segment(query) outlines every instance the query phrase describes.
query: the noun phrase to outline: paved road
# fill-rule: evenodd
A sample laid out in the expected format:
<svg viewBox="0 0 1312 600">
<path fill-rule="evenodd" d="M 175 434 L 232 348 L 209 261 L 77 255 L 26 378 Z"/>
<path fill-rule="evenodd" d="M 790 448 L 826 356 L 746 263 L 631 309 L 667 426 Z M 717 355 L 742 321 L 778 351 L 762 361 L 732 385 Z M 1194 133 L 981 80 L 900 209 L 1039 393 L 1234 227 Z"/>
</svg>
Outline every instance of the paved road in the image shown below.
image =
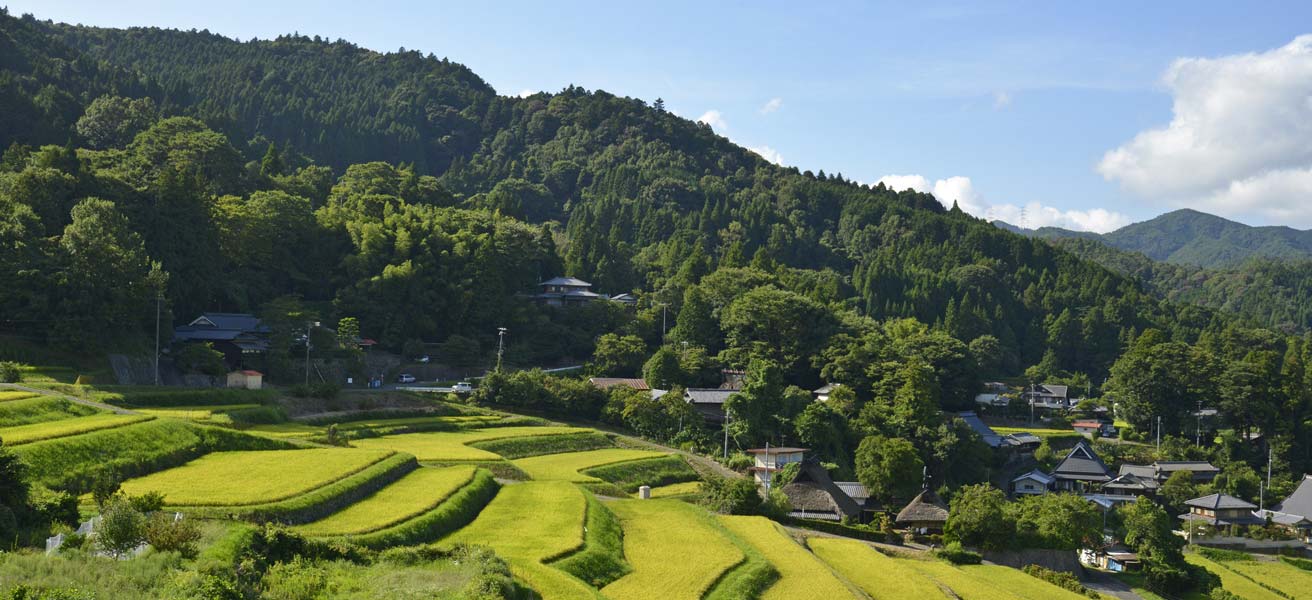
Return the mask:
<svg viewBox="0 0 1312 600">
<path fill-rule="evenodd" d="M 94 401 L 79 397 L 60 393 L 50 390 L 30 387 L 19 384 L 0 384 L 0 389 L 7 389 L 63 398 L 75 403 L 94 408 L 120 414 L 140 414 L 133 410 Z"/>
<path fill-rule="evenodd" d="M 1109 574 L 1092 569 L 1086 568 L 1081 582 L 1087 587 L 1101 594 L 1125 600 L 1142 600 L 1141 596 L 1137 594 L 1126 584 Z"/>
</svg>

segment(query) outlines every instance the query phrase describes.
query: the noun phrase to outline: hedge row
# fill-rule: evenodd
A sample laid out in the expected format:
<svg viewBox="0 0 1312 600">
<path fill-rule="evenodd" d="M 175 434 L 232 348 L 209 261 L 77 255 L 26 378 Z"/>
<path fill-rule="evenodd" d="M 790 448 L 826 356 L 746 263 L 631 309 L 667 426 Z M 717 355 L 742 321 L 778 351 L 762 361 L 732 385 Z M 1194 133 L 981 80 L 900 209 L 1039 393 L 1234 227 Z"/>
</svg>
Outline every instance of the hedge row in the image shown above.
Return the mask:
<svg viewBox="0 0 1312 600">
<path fill-rule="evenodd" d="M 632 569 L 623 557 L 623 534 L 620 522 L 593 494 L 586 494 L 586 510 L 583 546 L 562 556 L 543 559 L 543 563 L 552 565 L 599 589 L 629 573 Z"/>
<path fill-rule="evenodd" d="M 513 459 L 550 454 L 583 451 L 615 447 L 614 439 L 604 434 L 596 432 L 584 432 L 586 433 L 494 439 L 470 444 L 470 446 L 497 454 L 509 459 Z"/>
<path fill-rule="evenodd" d="M 464 414 L 460 409 L 446 404 L 438 404 L 424 408 L 382 408 L 369 410 L 353 411 L 298 419 L 298 421 L 308 424 L 315 425 L 341 424 L 357 421 L 425 417 L 454 416 Z"/>
<path fill-rule="evenodd" d="M 613 484 L 629 493 L 636 492 L 640 486 L 646 485 L 654 487 L 696 480 L 699 476 L 680 455 L 673 455 L 662 457 L 622 462 L 581 470 L 580 473 L 598 478 Z"/>
<path fill-rule="evenodd" d="M 374 532 L 341 538 L 351 543 L 370 548 L 378 548 L 418 544 L 437 540 L 459 529 L 472 522 L 497 493 L 500 487 L 491 473 L 483 469 L 479 469 L 472 480 L 434 508 L 416 517 Z"/>
<path fill-rule="evenodd" d="M 288 499 L 256 505 L 213 507 L 176 507 L 180 510 L 196 516 L 219 518 L 235 518 L 258 522 L 275 522 L 285 524 L 298 524 L 317 520 L 357 502 L 399 479 L 419 466 L 413 455 L 398 452 L 359 471 L 317 489 Z"/>
<path fill-rule="evenodd" d="M 106 476 L 122 480 L 178 466 L 209 452 L 235 450 L 260 450 L 289 449 L 298 447 L 285 441 L 249 435 L 229 430 L 170 419 L 158 419 L 130 425 L 16 446 L 12 449 L 27 463 L 37 482 L 52 488 L 80 494 L 90 491 L 92 483 L 100 477 Z"/>
<path fill-rule="evenodd" d="M 425 461 L 421 464 L 428 467 L 467 466 L 472 465 L 490 471 L 495 478 L 507 480 L 526 481 L 532 478 L 511 462 L 503 460 L 488 460 L 486 461 Z"/>
</svg>

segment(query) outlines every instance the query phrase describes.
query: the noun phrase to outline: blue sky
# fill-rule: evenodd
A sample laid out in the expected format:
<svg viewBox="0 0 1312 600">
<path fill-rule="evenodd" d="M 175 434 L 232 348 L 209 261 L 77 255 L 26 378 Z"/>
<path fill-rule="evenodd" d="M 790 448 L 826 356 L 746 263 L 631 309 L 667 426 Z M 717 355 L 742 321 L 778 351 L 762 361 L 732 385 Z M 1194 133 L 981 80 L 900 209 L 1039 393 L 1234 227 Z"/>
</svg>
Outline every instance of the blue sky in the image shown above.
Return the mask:
<svg viewBox="0 0 1312 600">
<path fill-rule="evenodd" d="M 832 3 L 809 7 L 797 2 L 461 2 L 176 2 L 68 0 L 7 0 L 11 13 L 34 12 L 39 18 L 104 26 L 150 25 L 208 30 L 244 39 L 294 32 L 346 39 L 377 50 L 417 49 L 465 63 L 505 95 L 577 85 L 650 100 L 663 97 L 668 107 L 689 118 L 707 117 L 717 132 L 792 166 L 842 174 L 863 182 L 886 180 L 958 197 L 980 215 L 1019 220 L 1019 205 L 1027 205 L 1027 224 L 1106 229 L 1186 205 L 1252 223 L 1312 226 L 1312 208 L 1302 209 L 1303 192 L 1312 193 L 1312 136 L 1293 136 L 1274 145 L 1253 131 L 1298 131 L 1312 86 L 1312 47 L 1275 53 L 1312 29 L 1312 6 L 1307 3 L 1138 2 Z M 1252 81 L 1268 57 L 1282 78 Z M 1174 104 L 1199 107 L 1195 113 L 1172 113 Z M 1203 183 L 1190 178 L 1198 172 L 1218 173 Z M 1216 108 L 1208 99 L 1242 97 Z M 1276 146 L 1252 155 L 1248 145 Z M 1175 67 L 1177 59 L 1205 58 Z M 1167 126 L 1183 114 L 1181 127 Z M 1103 158 L 1119 148 L 1115 162 Z"/>
</svg>

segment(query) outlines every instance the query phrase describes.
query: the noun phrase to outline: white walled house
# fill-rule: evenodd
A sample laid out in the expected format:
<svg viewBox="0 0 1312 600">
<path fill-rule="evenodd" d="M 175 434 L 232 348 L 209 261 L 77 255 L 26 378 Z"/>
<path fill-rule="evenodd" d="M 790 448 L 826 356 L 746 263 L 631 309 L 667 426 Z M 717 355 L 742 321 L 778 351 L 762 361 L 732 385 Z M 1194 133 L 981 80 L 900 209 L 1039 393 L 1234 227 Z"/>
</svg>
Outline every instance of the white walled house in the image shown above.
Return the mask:
<svg viewBox="0 0 1312 600">
<path fill-rule="evenodd" d="M 751 470 L 758 485 L 765 485 L 770 479 L 774 473 L 791 463 L 799 463 L 803 461 L 806 449 L 793 447 L 772 447 L 768 448 L 749 449 L 745 452 L 754 456 L 755 462 Z"/>
</svg>

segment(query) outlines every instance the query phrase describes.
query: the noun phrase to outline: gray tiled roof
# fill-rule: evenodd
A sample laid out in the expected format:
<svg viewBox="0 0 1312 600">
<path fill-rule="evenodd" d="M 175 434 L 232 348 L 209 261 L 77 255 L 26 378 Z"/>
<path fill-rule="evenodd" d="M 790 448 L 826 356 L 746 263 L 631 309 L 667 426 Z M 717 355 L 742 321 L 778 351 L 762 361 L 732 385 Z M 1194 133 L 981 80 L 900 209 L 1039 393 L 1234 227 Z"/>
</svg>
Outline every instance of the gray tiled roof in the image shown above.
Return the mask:
<svg viewBox="0 0 1312 600">
<path fill-rule="evenodd" d="M 1238 498 L 1225 494 L 1216 493 L 1206 496 L 1189 500 L 1184 503 L 1188 506 L 1212 510 L 1225 509 L 1256 509 L 1257 506 Z"/>
<path fill-rule="evenodd" d="M 739 390 L 730 390 L 710 388 L 690 388 L 685 391 L 685 400 L 693 404 L 722 404 L 732 395 Z"/>
<path fill-rule="evenodd" d="M 991 447 L 996 448 L 1002 445 L 1002 436 L 993 431 L 990 427 L 981 420 L 975 412 L 971 411 L 957 413 L 958 415 L 968 426 L 982 437 L 984 442 Z"/>
<path fill-rule="evenodd" d="M 553 285 L 566 286 L 591 287 L 592 284 L 583 280 L 571 277 L 556 277 L 538 284 L 541 285 Z"/>
<path fill-rule="evenodd" d="M 1084 440 L 1080 441 L 1054 469 L 1052 475 L 1060 479 L 1065 479 L 1089 481 L 1107 481 L 1111 479 L 1110 472 L 1105 464 Z"/>
<path fill-rule="evenodd" d="M 1293 493 L 1278 504 L 1272 506 L 1273 510 L 1290 514 L 1303 516 L 1312 519 L 1312 475 L 1304 475 L 1303 480 Z"/>
</svg>

